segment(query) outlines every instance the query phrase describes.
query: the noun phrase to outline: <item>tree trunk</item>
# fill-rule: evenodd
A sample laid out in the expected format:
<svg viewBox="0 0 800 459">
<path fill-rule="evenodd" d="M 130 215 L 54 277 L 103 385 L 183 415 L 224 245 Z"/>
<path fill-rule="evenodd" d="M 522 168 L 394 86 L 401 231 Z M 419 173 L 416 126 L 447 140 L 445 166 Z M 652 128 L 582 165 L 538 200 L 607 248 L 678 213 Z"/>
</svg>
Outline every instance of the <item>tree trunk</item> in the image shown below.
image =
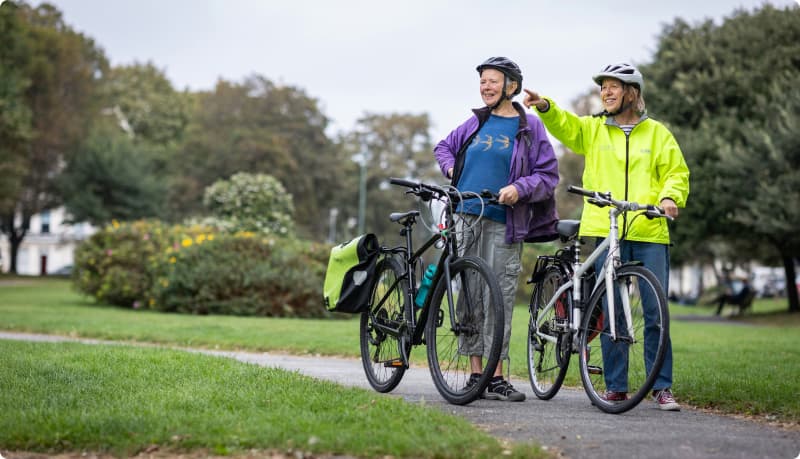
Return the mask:
<svg viewBox="0 0 800 459">
<path fill-rule="evenodd" d="M 794 257 L 783 255 L 782 258 L 786 275 L 786 287 L 787 297 L 789 305 L 788 312 L 793 313 L 800 312 L 800 304 L 798 300 L 798 291 L 796 281 L 795 261 Z"/>
<path fill-rule="evenodd" d="M 14 223 L 15 219 L 13 213 L 11 215 L 7 215 L 4 217 L 0 217 L 0 232 L 6 234 L 9 242 L 9 274 L 17 274 L 17 257 L 20 246 L 25 237 L 30 220 L 30 217 L 23 218 L 23 225 L 19 228 L 15 228 Z"/>
</svg>

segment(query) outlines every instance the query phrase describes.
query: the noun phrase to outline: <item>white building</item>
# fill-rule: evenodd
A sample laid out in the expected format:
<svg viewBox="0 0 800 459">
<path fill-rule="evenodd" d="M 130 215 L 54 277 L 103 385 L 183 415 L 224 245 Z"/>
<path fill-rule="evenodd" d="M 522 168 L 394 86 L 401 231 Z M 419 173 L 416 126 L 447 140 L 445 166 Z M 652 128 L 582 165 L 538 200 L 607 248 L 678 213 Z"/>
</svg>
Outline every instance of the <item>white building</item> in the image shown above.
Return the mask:
<svg viewBox="0 0 800 459">
<path fill-rule="evenodd" d="M 74 250 L 79 242 L 93 234 L 97 230 L 88 223 L 69 224 L 65 223 L 67 216 L 66 210 L 61 207 L 34 215 L 31 219 L 30 226 L 19 248 L 17 258 L 17 273 L 23 275 L 45 275 L 53 273 L 63 268 L 72 267 Z M 10 247 L 7 235 L 0 235 L 0 266 L 3 272 L 8 272 L 10 268 Z"/>
</svg>

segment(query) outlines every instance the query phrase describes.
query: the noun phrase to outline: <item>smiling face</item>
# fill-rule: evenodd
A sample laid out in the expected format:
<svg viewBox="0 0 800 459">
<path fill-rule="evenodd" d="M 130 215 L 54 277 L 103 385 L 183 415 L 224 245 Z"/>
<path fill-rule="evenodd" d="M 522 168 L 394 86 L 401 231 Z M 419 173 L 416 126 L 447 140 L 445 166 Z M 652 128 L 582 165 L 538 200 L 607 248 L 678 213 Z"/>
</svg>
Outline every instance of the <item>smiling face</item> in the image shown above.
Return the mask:
<svg viewBox="0 0 800 459">
<path fill-rule="evenodd" d="M 607 112 L 613 113 L 617 111 L 622 105 L 625 94 L 625 87 L 622 81 L 614 78 L 606 78 L 602 80 L 600 93 L 603 106 Z"/>
<path fill-rule="evenodd" d="M 492 106 L 498 102 L 502 94 L 504 80 L 505 76 L 501 71 L 490 68 L 482 70 L 480 77 L 480 92 L 484 103 L 488 106 Z M 512 81 L 507 89 L 507 93 L 512 94 L 515 87 L 516 82 Z"/>
</svg>

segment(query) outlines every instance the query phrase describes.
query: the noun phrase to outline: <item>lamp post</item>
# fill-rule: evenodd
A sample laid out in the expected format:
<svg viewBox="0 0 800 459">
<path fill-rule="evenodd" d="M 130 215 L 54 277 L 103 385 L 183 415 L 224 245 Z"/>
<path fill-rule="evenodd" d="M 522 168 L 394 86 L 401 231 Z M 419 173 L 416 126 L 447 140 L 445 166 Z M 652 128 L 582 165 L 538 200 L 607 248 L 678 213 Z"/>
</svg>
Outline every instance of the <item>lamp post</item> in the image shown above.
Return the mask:
<svg viewBox="0 0 800 459">
<path fill-rule="evenodd" d="M 335 207 L 330 209 L 329 214 L 329 231 L 328 242 L 333 244 L 336 240 L 336 223 L 339 211 L 339 209 Z"/>
<path fill-rule="evenodd" d="M 352 160 L 360 166 L 359 186 L 358 219 L 357 234 L 364 234 L 365 230 L 366 198 L 367 162 L 369 158 L 368 152 L 362 144 L 362 150 L 358 153 L 352 156 Z"/>
</svg>

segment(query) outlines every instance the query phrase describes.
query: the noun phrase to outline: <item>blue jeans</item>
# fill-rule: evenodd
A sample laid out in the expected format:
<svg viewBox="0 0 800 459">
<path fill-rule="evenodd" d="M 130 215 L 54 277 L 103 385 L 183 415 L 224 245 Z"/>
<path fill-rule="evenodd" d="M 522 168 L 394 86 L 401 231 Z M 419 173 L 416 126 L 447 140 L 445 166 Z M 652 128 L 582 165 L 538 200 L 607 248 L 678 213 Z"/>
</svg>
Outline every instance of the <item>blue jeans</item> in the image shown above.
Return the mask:
<svg viewBox="0 0 800 459">
<path fill-rule="evenodd" d="M 620 250 L 620 257 L 622 262 L 633 261 L 639 261 L 654 274 L 662 285 L 665 292 L 668 291 L 669 271 L 669 245 L 653 243 L 629 241 L 621 241 Z M 604 366 L 604 374 L 607 390 L 617 392 L 627 392 L 627 352 L 620 353 L 616 346 L 627 346 L 622 343 L 613 343 L 605 333 L 600 336 Z M 647 298 L 649 294 L 642 293 L 642 300 L 645 311 L 645 362 L 646 368 L 649 373 L 658 343 L 657 331 L 652 329 L 657 311 L 646 306 L 653 303 Z M 667 336 L 665 357 L 662 367 L 652 390 L 660 390 L 672 387 L 672 379 L 673 361 L 671 343 L 671 338 Z M 595 270 L 598 274 L 602 269 L 604 256 L 595 261 Z M 604 281 L 598 277 L 598 281 Z M 619 355 L 625 356 L 619 359 Z"/>
</svg>

